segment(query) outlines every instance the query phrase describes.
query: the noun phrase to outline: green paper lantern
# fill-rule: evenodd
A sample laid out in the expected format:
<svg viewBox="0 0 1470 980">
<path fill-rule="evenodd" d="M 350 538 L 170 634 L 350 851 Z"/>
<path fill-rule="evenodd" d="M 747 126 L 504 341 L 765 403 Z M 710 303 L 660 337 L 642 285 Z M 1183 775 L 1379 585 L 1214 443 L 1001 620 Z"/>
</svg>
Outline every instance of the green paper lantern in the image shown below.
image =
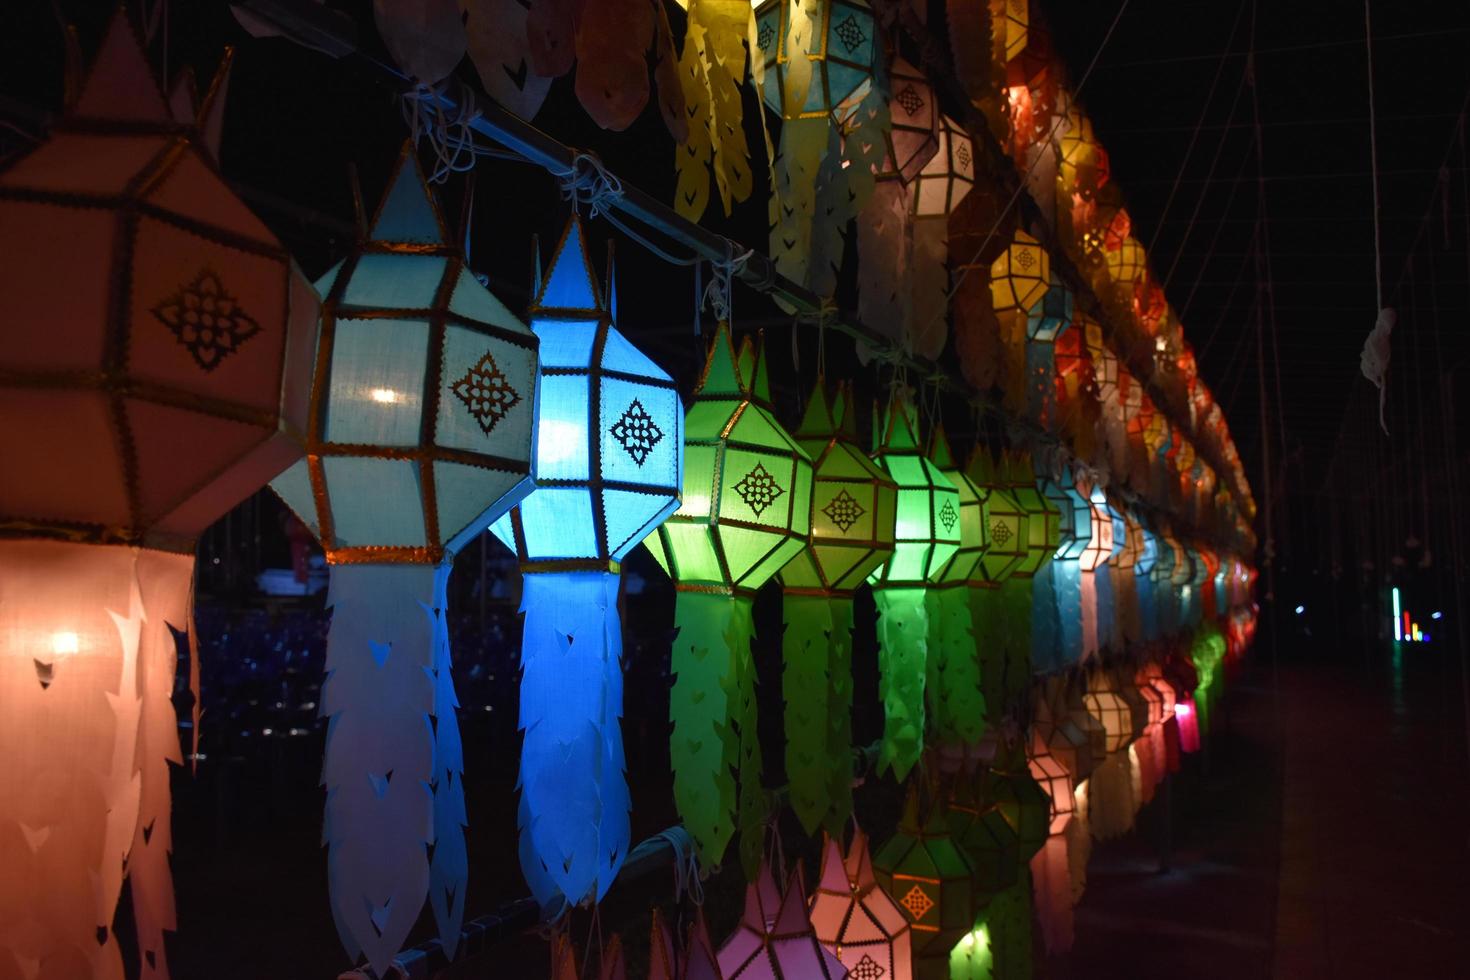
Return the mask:
<svg viewBox="0 0 1470 980">
<path fill-rule="evenodd" d="M 926 593 L 960 547 L 960 497 L 957 488 L 921 450 L 914 410 L 907 396 L 896 392 L 890 403 L 876 460 L 898 486 L 894 554 L 869 576 L 878 610 L 880 696 L 884 702 L 885 724 L 879 763 L 880 769 L 891 769 L 900 780 L 904 778 L 923 752 L 926 721 L 926 691 L 932 666 L 928 650 L 929 621 Z"/>
<path fill-rule="evenodd" d="M 837 835 L 851 813 L 851 633 L 853 592 L 893 551 L 897 486 L 858 446 L 855 422 L 856 411 L 850 385 L 841 388 L 835 406 L 829 403 L 824 383 L 817 381 L 795 438 L 814 462 L 810 534 L 806 546 L 781 571 L 786 629 L 783 635 L 786 759 L 792 808 L 809 834 L 823 823 Z"/>
<path fill-rule="evenodd" d="M 968 583 L 976 588 L 996 588 L 1022 566 L 1027 557 L 1028 513 L 1011 491 L 1003 470 L 984 447 L 977 446 L 972 453 L 965 473 L 981 498 L 984 518 L 984 545 Z"/>
<path fill-rule="evenodd" d="M 872 863 L 878 883 L 908 915 L 916 978 L 922 980 L 946 976 L 949 950 L 972 928 L 976 907 L 972 864 L 951 834 L 943 806 L 932 804 L 926 817 L 921 819 L 918 786 L 911 786 L 897 831 L 876 853 Z"/>
<path fill-rule="evenodd" d="M 1026 556 L 1014 573 L 1018 577 L 1032 577 L 1054 556 L 1062 543 L 1061 516 L 1058 508 L 1043 496 L 1037 487 L 1035 472 L 1030 455 L 1015 454 L 1007 456 L 1004 466 L 1011 493 L 1026 513 Z"/>
<path fill-rule="evenodd" d="M 751 878 L 759 868 L 767 803 L 760 781 L 762 764 L 756 729 L 755 678 L 749 650 L 753 629 L 751 615 L 754 593 L 804 548 L 811 531 L 812 459 L 771 413 L 764 348 L 745 342 L 737 362 L 727 325 L 719 324 L 701 380 L 686 415 L 682 506 L 643 542 L 675 584 L 677 637 L 671 663 L 676 677 L 670 698 L 671 742 L 676 807 L 705 864 L 718 865 L 735 828 L 736 794 L 735 772 L 739 774 L 739 825 L 742 832 L 742 863 Z"/>
</svg>

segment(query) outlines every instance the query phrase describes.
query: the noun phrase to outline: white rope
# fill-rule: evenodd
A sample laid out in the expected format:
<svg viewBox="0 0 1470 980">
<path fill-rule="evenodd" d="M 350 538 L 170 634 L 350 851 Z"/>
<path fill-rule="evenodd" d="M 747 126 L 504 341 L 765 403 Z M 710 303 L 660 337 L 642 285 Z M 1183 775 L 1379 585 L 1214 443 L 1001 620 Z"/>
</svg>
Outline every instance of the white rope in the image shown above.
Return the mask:
<svg viewBox="0 0 1470 980">
<path fill-rule="evenodd" d="M 451 174 L 472 171 L 480 157 L 506 157 L 505 153 L 477 142 L 472 125 L 481 114 L 475 103 L 474 91 L 464 85 L 459 88 L 452 115 L 444 109 L 446 98 L 441 87 L 418 84 L 403 93 L 400 108 L 415 145 L 425 138 L 434 154 L 435 163 L 427 179 L 432 183 L 444 183 Z"/>
<path fill-rule="evenodd" d="M 727 257 L 724 261 L 711 261 L 712 278 L 706 286 L 703 299 L 704 305 L 710 308 L 717 321 L 731 322 L 733 318 L 733 279 L 744 267 L 754 253 L 754 249 L 748 250 L 739 255 L 735 255 L 731 243 L 726 240 Z"/>
<path fill-rule="evenodd" d="M 674 853 L 675 894 L 677 898 L 687 894 L 696 906 L 702 906 L 704 898 L 697 857 L 693 840 L 686 830 L 681 826 L 673 826 L 653 836 L 654 840 L 664 840 Z"/>
</svg>

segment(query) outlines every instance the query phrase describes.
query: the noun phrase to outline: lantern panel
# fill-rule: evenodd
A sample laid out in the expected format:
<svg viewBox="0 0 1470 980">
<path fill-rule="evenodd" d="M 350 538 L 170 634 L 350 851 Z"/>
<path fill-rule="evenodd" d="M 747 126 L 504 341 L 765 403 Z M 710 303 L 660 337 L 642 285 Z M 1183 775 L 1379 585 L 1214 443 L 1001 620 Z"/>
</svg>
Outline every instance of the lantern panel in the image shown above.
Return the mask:
<svg viewBox="0 0 1470 980">
<path fill-rule="evenodd" d="M 428 344 L 428 325 L 418 320 L 340 320 L 334 340 L 326 441 L 347 444 L 372 444 L 401 447 L 417 446 L 421 433 L 422 400 Z"/>
<path fill-rule="evenodd" d="M 869 5 L 861 0 L 819 0 L 814 24 L 801 34 L 814 47 L 804 52 L 790 51 L 790 5 L 784 0 L 769 0 L 756 10 L 756 45 L 765 63 L 764 100 L 784 119 L 822 118 L 830 113 L 842 121 L 854 111 L 871 84 L 875 52 L 876 25 Z M 787 104 L 786 79 L 789 61 L 805 57 L 811 64 L 810 81 L 801 106 Z"/>
<path fill-rule="evenodd" d="M 1045 294 L 1050 276 L 1050 258 L 1037 239 L 1022 230 L 1018 230 L 1013 241 L 991 265 L 991 285 L 993 306 L 997 312 L 1014 309 L 1029 311 Z"/>
<path fill-rule="evenodd" d="M 901 57 L 895 57 L 889 68 L 889 110 L 891 126 L 885 136 L 888 146 L 885 172 L 879 176 L 895 176 L 906 182 L 912 181 L 940 149 L 938 100 L 926 77 Z"/>
<path fill-rule="evenodd" d="M 911 196 L 915 217 L 943 217 L 949 215 L 973 187 L 975 176 L 974 148 L 969 136 L 960 124 L 946 116 L 942 120 L 938 130 L 938 149 L 922 168 L 915 179 Z"/>
<path fill-rule="evenodd" d="M 1055 555 L 1057 560 L 1079 560 L 1091 542 L 1092 528 L 1092 511 L 1088 500 L 1079 492 L 1073 483 L 1069 471 L 1065 470 L 1057 480 L 1042 480 L 1037 482 L 1043 494 L 1059 513 L 1060 542 Z"/>
<path fill-rule="evenodd" d="M 1041 301 L 1027 315 L 1027 338 L 1041 342 L 1053 342 L 1072 324 L 1074 316 L 1074 299 L 1071 291 L 1053 272 Z"/>
</svg>

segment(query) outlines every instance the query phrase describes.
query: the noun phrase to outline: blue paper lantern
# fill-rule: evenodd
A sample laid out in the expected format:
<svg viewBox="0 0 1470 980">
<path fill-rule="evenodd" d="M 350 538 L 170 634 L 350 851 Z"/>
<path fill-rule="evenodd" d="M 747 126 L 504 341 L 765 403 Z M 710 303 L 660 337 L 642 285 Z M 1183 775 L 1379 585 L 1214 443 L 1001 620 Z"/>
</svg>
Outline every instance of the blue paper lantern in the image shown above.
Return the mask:
<svg viewBox="0 0 1470 980">
<path fill-rule="evenodd" d="M 605 296 L 596 282 L 580 220 L 572 216 L 543 280 L 536 283 L 529 319 L 541 345 L 540 405 L 535 446 L 537 489 L 490 528 L 517 555 L 524 575 L 520 728 L 525 732 L 521 760 L 520 851 L 524 873 L 543 906 L 559 893 L 572 903 L 604 896 L 629 847 L 629 803 L 620 725 L 622 710 L 621 636 L 617 605 L 620 560 L 680 505 L 683 409 L 672 378 L 640 352 L 614 326 L 616 299 L 611 266 Z"/>
</svg>

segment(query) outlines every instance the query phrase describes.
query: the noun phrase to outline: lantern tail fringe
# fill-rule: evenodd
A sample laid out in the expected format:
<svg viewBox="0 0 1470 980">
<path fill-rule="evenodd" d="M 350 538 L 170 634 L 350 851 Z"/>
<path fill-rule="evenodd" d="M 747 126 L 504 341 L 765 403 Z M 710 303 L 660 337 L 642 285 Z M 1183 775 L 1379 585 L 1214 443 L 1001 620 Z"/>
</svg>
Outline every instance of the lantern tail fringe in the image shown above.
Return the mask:
<svg viewBox="0 0 1470 980">
<path fill-rule="evenodd" d="M 948 330 L 946 314 L 949 287 L 948 260 L 948 225 L 946 217 L 930 217 L 911 218 L 911 253 L 906 280 L 910 293 L 910 317 L 907 323 L 906 347 L 924 357 L 935 359 L 943 352 Z"/>
<path fill-rule="evenodd" d="M 794 281 L 805 284 L 808 280 L 819 173 L 829 145 L 829 120 L 825 116 L 815 119 L 789 119 L 782 124 L 778 150 L 773 162 L 772 181 L 770 249 L 777 271 Z"/>
<path fill-rule="evenodd" d="M 139 690 L 143 700 L 137 754 L 141 785 L 139 811 L 127 864 L 139 954 L 140 976 L 146 980 L 165 980 L 168 976 L 164 932 L 177 930 L 176 906 L 169 856 L 172 851 L 170 765 L 184 765 L 177 729 L 177 716 L 172 699 L 183 632 L 179 627 L 192 628 L 192 604 L 195 557 L 140 550 L 137 571 L 145 617 L 139 652 Z"/>
<path fill-rule="evenodd" d="M 901 782 L 920 758 L 924 746 L 928 619 L 924 588 L 886 587 L 873 590 L 878 613 L 879 693 L 884 706 L 885 723 L 880 752 L 879 770 L 892 772 Z"/>
<path fill-rule="evenodd" d="M 332 570 L 328 601 L 332 611 L 320 712 L 329 719 L 322 780 L 327 792 L 323 834 L 328 853 L 328 875 L 333 918 L 350 959 L 365 955 L 374 972 L 383 976 L 417 920 L 430 888 L 429 846 L 434 836 L 433 798 L 426 790 L 434 778 L 435 737 L 430 720 L 434 707 L 434 635 L 424 624 L 422 609 L 434 609 L 437 570 L 425 565 L 336 565 Z"/>
<path fill-rule="evenodd" d="M 959 586 L 928 590 L 926 595 L 929 641 L 929 661 L 937 666 L 933 676 L 937 679 L 937 689 L 927 702 L 931 710 L 936 710 L 934 729 L 942 743 L 970 747 L 978 744 L 986 728 L 986 704 L 982 690 L 980 666 L 967 590 Z"/>
<path fill-rule="evenodd" d="M 671 751 L 675 801 L 680 818 L 696 844 L 702 865 L 718 865 L 733 833 L 737 791 L 733 771 L 739 760 L 739 734 L 732 723 L 738 697 L 736 668 L 741 652 L 733 645 L 740 604 L 749 602 L 733 596 L 695 592 L 678 592 L 676 604 L 676 632 L 671 661 L 674 682 L 670 693 Z M 749 633 L 747 629 L 743 656 L 748 657 Z"/>
<path fill-rule="evenodd" d="M 1077 561 L 1053 561 L 1047 566 L 1054 570 L 1057 621 L 1061 646 L 1057 648 L 1061 659 L 1053 665 L 1059 668 L 1080 662 L 1083 654 L 1083 617 L 1082 572 Z"/>
<path fill-rule="evenodd" d="M 620 721 L 622 713 L 621 631 L 617 609 L 618 576 L 604 571 L 527 573 L 524 578 L 520 727 L 524 734 L 520 767 L 522 859 L 533 861 L 526 878 L 544 882 L 544 874 L 572 904 L 601 899 L 614 879 L 628 849 L 630 798 L 627 790 Z"/>
<path fill-rule="evenodd" d="M 832 627 L 829 636 L 828 685 L 826 693 L 828 702 L 827 765 L 830 805 L 826 821 L 827 831 L 834 836 L 842 833 L 853 811 L 853 786 L 852 711 L 853 683 L 851 667 L 853 607 L 852 598 L 835 597 L 828 600 Z"/>
<path fill-rule="evenodd" d="M 0 721 L 0 923 L 0 964 L 10 964 L 12 951 L 40 964 L 42 973 L 122 980 L 124 973 L 119 944 L 111 929 L 122 887 L 125 862 L 135 838 L 140 811 L 140 719 L 144 711 L 139 683 L 153 684 L 139 664 L 145 626 L 138 582 L 137 549 L 52 541 L 0 540 L 0 636 L 13 637 L 57 630 L 75 631 L 76 647 L 53 654 L 46 644 L 27 657 L 0 652 L 0 687 L 5 701 Z M 17 963 L 6 976 L 31 976 Z M 54 900 L 37 901 L 43 892 Z"/>
<path fill-rule="evenodd" d="M 1016 705 L 1029 696 L 1033 672 L 1039 665 L 1032 659 L 1033 637 L 1035 625 L 1032 617 L 1034 578 L 1011 578 L 1004 582 L 1001 588 L 1003 621 L 1001 637 L 1006 649 L 1004 683 L 1007 704 Z"/>
<path fill-rule="evenodd" d="M 1006 639 L 1003 616 L 1002 591 L 996 588 L 972 588 L 968 590 L 975 647 L 979 662 L 981 689 L 988 716 L 999 717 L 1006 713 L 1008 702 L 1006 687 Z"/>
<path fill-rule="evenodd" d="M 1028 867 L 1021 867 L 1018 883 L 998 894 L 992 901 L 987 913 L 987 919 L 993 965 L 992 974 L 993 980 L 1029 980 L 1033 975 L 1032 890 L 1031 874 Z"/>
<path fill-rule="evenodd" d="M 457 717 L 458 702 L 453 682 L 451 647 L 447 619 L 447 585 L 452 566 L 447 562 L 436 568 L 433 606 L 423 608 L 429 618 L 433 648 L 433 669 L 434 759 L 432 789 L 434 829 L 434 842 L 430 867 L 430 900 L 441 943 L 448 957 L 453 958 L 461 935 L 468 878 L 468 859 L 465 837 L 467 817 L 463 785 L 463 750 Z"/>
<path fill-rule="evenodd" d="M 910 221 L 909 190 L 900 180 L 895 179 L 878 182 L 857 223 L 857 248 L 860 259 L 858 275 L 858 305 L 860 320 L 894 342 L 901 340 L 909 317 L 909 293 L 905 286 L 909 255 L 907 244 Z"/>
<path fill-rule="evenodd" d="M 1080 571 L 1078 577 L 1081 618 L 1080 624 L 1081 633 L 1079 662 L 1088 662 L 1096 659 L 1099 653 L 1100 615 L 1097 589 L 1098 585 L 1098 574 L 1094 571 Z"/>
<path fill-rule="evenodd" d="M 831 607 L 826 597 L 792 593 L 784 596 L 784 616 L 782 689 L 785 702 L 786 770 L 792 807 L 807 834 L 812 836 L 831 810 L 833 781 L 830 771 L 833 762 L 828 753 L 831 720 L 828 713 L 832 705 L 829 698 L 832 645 L 835 641 Z"/>
<path fill-rule="evenodd" d="M 1074 909 L 1068 853 L 1068 842 L 1064 832 L 1048 838 L 1041 851 L 1031 858 L 1030 866 L 1034 887 L 1034 903 L 1046 950 L 1050 954 L 1064 953 L 1072 947 L 1074 939 Z"/>
<path fill-rule="evenodd" d="M 748 881 L 755 881 L 765 855 L 766 831 L 771 815 L 771 801 L 763 786 L 763 758 L 759 741 L 758 706 L 756 695 L 756 669 L 750 652 L 753 635 L 752 600 L 737 597 L 730 635 L 734 652 L 737 682 L 735 722 L 738 730 L 738 773 L 739 787 L 737 821 L 740 838 L 739 852 L 742 869 Z"/>
<path fill-rule="evenodd" d="M 1114 584 L 1109 566 L 1104 565 L 1093 573 L 1096 609 L 1096 646 L 1098 650 L 1108 649 L 1116 651 L 1121 650 L 1121 633 L 1118 621 L 1117 596 L 1114 589 Z"/>
<path fill-rule="evenodd" d="M 1127 751 L 1110 752 L 1103 762 L 1096 766 L 1089 780 L 1090 822 L 1092 835 L 1096 840 L 1104 841 L 1123 835 L 1132 827 L 1134 810 L 1132 803 L 1132 779 Z"/>
</svg>

